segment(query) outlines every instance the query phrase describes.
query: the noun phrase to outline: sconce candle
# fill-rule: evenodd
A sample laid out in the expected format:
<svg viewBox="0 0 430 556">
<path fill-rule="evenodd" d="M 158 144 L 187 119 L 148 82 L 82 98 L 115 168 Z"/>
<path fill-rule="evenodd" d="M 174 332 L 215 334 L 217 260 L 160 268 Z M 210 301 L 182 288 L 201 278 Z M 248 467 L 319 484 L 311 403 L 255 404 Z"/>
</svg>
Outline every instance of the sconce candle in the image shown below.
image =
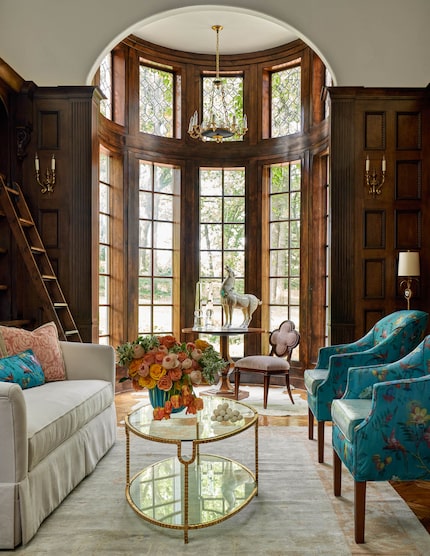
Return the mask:
<svg viewBox="0 0 430 556">
<path fill-rule="evenodd" d="M 36 152 L 35 157 L 35 174 L 36 180 L 39 185 L 41 189 L 41 193 L 53 193 L 56 180 L 56 163 L 55 156 L 56 155 L 52 154 L 51 159 L 51 168 L 46 167 L 46 172 L 44 177 L 41 177 L 40 172 L 40 162 L 38 154 Z"/>
</svg>

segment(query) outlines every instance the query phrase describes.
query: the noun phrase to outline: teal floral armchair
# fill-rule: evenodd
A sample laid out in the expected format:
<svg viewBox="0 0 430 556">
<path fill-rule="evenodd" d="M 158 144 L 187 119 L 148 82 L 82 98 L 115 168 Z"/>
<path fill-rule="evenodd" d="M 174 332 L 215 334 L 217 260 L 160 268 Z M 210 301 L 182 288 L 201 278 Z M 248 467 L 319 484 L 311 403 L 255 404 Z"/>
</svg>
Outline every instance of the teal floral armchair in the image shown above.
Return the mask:
<svg viewBox="0 0 430 556">
<path fill-rule="evenodd" d="M 366 481 L 417 480 L 430 480 L 430 336 L 427 336 L 413 352 L 396 362 L 387 365 L 359 368 L 350 368 L 348 372 L 348 384 L 343 398 L 332 402 L 332 440 L 334 455 L 334 495 L 341 496 L 341 475 L 342 463 L 348 468 L 354 480 L 355 542 L 364 543 L 366 488 Z"/>
<path fill-rule="evenodd" d="M 414 310 L 403 310 L 392 313 L 383 318 L 361 339 L 349 344 L 336 345 L 320 348 L 316 368 L 304 372 L 304 383 L 307 391 L 308 409 L 308 438 L 313 440 L 314 418 L 318 421 L 318 460 L 321 464 L 324 460 L 324 421 L 331 421 L 331 405 L 333 400 L 342 397 L 346 387 L 348 369 L 351 367 L 380 365 L 393 362 L 401 358 L 413 350 L 423 339 L 428 320 L 428 314 L 422 311 Z"/>
</svg>

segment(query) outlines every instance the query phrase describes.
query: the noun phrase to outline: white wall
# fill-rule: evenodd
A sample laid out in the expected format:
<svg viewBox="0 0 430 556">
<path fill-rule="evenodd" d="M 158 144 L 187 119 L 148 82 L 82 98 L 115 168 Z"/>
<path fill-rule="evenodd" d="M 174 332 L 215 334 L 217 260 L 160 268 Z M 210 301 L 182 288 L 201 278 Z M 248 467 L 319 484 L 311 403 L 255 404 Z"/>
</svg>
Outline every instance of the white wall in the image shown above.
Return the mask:
<svg viewBox="0 0 430 556">
<path fill-rule="evenodd" d="M 337 85 L 352 85 L 398 87 L 425 87 L 430 81 L 430 0 L 215 0 L 208 2 L 194 0 L 0 0 L 0 57 L 26 80 L 33 80 L 38 86 L 88 84 L 93 70 L 106 52 L 132 31 L 135 25 L 164 11 L 190 6 L 209 5 L 227 6 L 258 11 L 289 25 L 298 31 L 299 35 L 319 53 L 333 72 Z"/>
</svg>

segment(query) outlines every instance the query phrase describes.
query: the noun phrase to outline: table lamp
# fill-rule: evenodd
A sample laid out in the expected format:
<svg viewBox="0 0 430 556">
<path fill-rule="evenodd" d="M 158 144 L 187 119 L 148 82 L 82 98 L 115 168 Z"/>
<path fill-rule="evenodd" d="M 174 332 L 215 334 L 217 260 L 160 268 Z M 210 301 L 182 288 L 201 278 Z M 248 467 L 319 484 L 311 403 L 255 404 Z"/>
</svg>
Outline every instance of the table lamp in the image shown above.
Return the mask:
<svg viewBox="0 0 430 556">
<path fill-rule="evenodd" d="M 410 300 L 413 294 L 411 287 L 413 279 L 418 282 L 418 278 L 420 275 L 420 268 L 419 253 L 408 251 L 399 253 L 398 276 L 405 278 L 400 283 L 401 289 L 404 285 L 404 296 L 407 302 L 407 309 L 410 310 Z"/>
</svg>

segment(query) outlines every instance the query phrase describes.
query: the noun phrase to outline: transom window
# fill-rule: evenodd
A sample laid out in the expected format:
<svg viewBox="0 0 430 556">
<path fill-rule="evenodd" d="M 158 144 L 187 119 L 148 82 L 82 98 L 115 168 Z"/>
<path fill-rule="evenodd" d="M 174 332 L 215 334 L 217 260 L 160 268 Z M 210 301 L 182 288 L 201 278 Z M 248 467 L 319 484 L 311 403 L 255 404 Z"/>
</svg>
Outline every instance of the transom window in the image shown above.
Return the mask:
<svg viewBox="0 0 430 556">
<path fill-rule="evenodd" d="M 279 137 L 301 132 L 301 66 L 299 65 L 271 73 L 271 137 Z"/>
<path fill-rule="evenodd" d="M 112 249 L 111 242 L 111 201 L 110 158 L 108 153 L 103 149 L 100 153 L 99 163 L 100 167 L 99 172 L 99 343 L 105 344 L 109 344 L 111 326 L 110 328 L 111 270 L 110 266 Z"/>
<path fill-rule="evenodd" d="M 172 72 L 167 70 L 156 68 L 141 64 L 139 71 L 139 131 L 164 137 L 173 137 L 174 131 L 174 76 Z"/>
<path fill-rule="evenodd" d="M 99 85 L 101 90 L 106 98 L 100 101 L 100 110 L 103 115 L 107 118 L 112 120 L 112 55 L 110 52 L 103 60 L 100 66 L 100 81 Z"/>
</svg>

